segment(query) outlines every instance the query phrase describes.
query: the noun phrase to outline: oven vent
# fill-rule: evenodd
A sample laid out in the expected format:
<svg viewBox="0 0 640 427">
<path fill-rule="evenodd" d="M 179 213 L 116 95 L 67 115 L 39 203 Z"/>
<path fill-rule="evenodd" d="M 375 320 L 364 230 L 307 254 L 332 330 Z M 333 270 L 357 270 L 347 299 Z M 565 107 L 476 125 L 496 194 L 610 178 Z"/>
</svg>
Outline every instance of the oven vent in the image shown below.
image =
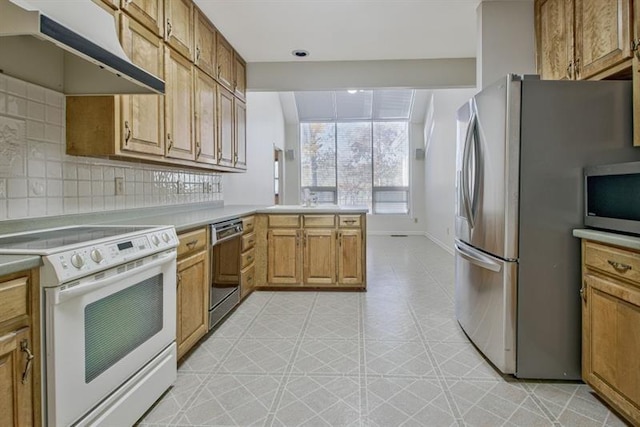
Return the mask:
<svg viewBox="0 0 640 427">
<path fill-rule="evenodd" d="M 121 274 L 125 272 L 126 270 L 125 266 L 121 266 L 117 268 L 117 274 Z"/>
</svg>

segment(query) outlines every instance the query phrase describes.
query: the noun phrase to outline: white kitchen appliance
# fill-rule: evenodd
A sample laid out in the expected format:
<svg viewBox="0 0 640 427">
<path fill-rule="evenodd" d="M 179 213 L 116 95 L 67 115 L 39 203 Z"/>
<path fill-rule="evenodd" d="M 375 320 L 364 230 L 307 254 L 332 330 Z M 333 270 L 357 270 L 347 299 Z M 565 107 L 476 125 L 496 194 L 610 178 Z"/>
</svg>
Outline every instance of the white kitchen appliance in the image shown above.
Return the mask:
<svg viewBox="0 0 640 427">
<path fill-rule="evenodd" d="M 83 425 L 131 426 L 176 379 L 176 248 L 178 241 L 174 227 L 124 226 L 77 226 L 0 236 L 0 254 L 36 254 L 44 257 L 40 273 L 42 340 L 45 357 L 43 361 L 43 423 L 50 426 Z"/>
<path fill-rule="evenodd" d="M 572 229 L 583 227 L 583 168 L 589 164 L 640 160 L 640 151 L 632 146 L 632 89 L 629 81 L 543 81 L 534 76 L 509 75 L 477 94 L 457 111 L 456 205 L 455 228 L 456 233 L 455 308 L 458 321 L 471 340 L 501 372 L 524 378 L 557 379 L 580 379 L 581 308 L 580 297 L 580 242 L 572 236 Z"/>
</svg>

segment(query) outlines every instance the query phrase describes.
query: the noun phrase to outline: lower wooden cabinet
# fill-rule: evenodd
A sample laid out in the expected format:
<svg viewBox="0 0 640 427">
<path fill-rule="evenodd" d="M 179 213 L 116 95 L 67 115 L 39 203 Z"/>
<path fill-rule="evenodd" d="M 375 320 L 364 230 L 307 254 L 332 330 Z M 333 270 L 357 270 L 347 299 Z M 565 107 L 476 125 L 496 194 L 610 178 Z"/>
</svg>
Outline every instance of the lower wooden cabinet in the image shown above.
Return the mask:
<svg viewBox="0 0 640 427">
<path fill-rule="evenodd" d="M 312 214 L 299 215 L 283 214 L 281 215 L 267 215 L 267 268 L 266 281 L 269 286 L 326 287 L 342 287 L 365 288 L 365 276 L 363 267 L 365 263 L 364 230 L 364 215 L 342 215 Z"/>
<path fill-rule="evenodd" d="M 0 425 L 17 427 L 41 425 L 40 398 L 40 351 L 38 330 L 39 320 L 38 311 L 37 270 L 14 274 L 0 278 Z"/>
<path fill-rule="evenodd" d="M 583 258 L 582 317 L 583 323 L 582 372 L 583 380 L 633 424 L 640 425 L 640 349 L 640 283 L 636 269 L 640 264 L 640 253 L 587 241 L 583 241 Z"/>
<path fill-rule="evenodd" d="M 177 275 L 177 310 L 176 337 L 178 349 L 178 360 L 205 335 L 208 329 L 209 277 L 209 265 L 210 261 L 206 243 L 206 228 L 179 235 L 180 243 L 178 250 Z M 200 247 L 199 242 L 204 238 L 204 245 Z"/>
</svg>

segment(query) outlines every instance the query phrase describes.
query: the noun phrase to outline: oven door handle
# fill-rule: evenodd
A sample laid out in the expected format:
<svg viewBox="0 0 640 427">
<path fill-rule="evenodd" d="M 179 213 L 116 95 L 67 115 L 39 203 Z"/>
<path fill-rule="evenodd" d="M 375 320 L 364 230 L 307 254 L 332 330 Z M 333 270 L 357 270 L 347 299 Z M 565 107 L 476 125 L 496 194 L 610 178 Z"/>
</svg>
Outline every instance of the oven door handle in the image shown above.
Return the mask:
<svg viewBox="0 0 640 427">
<path fill-rule="evenodd" d="M 154 260 L 120 274 L 118 274 L 102 279 L 64 289 L 54 289 L 52 293 L 52 305 L 58 305 L 69 300 L 112 284 L 123 280 L 133 275 L 138 273 L 143 269 L 148 269 L 171 262 L 176 259 L 176 252 L 173 250 L 160 255 L 159 259 Z"/>
</svg>

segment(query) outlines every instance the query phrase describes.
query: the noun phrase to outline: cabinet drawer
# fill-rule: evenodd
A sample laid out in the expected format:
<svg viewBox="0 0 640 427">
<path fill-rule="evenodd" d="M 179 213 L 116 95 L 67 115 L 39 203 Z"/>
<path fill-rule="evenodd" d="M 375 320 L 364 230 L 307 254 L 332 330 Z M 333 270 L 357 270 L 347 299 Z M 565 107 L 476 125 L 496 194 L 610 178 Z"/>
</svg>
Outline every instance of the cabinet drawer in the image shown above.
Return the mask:
<svg viewBox="0 0 640 427">
<path fill-rule="evenodd" d="M 255 222 L 255 217 L 253 216 L 250 216 L 242 218 L 243 226 L 243 230 L 244 234 L 247 234 L 253 231 Z"/>
<path fill-rule="evenodd" d="M 254 287 L 255 283 L 255 266 L 251 265 L 241 271 L 240 279 L 241 287 L 246 289 L 250 289 Z"/>
<path fill-rule="evenodd" d="M 281 227 L 298 228 L 300 225 L 299 215 L 268 215 L 268 221 L 269 227 Z"/>
<path fill-rule="evenodd" d="M 21 316 L 28 314 L 28 285 L 29 281 L 27 276 L 0 283 L 0 323 Z"/>
<path fill-rule="evenodd" d="M 251 233 L 249 234 L 243 235 L 241 239 L 242 240 L 241 249 L 242 252 L 246 251 L 251 248 L 254 247 L 255 243 L 255 233 Z"/>
<path fill-rule="evenodd" d="M 177 256 L 180 257 L 205 249 L 207 244 L 207 229 L 205 228 L 200 229 L 185 233 L 179 234 L 179 244 L 177 250 Z"/>
<path fill-rule="evenodd" d="M 339 227 L 343 228 L 350 227 L 360 227 L 361 225 L 361 219 L 359 215 L 339 215 Z"/>
<path fill-rule="evenodd" d="M 622 278 L 640 283 L 640 254 L 591 242 L 586 242 L 585 246 L 584 261 L 587 266 L 604 271 L 615 277 Z"/>
<path fill-rule="evenodd" d="M 241 256 L 241 267 L 239 268 L 243 269 L 253 263 L 255 259 L 255 250 L 252 248 L 247 251 L 242 253 Z"/>
<path fill-rule="evenodd" d="M 335 225 L 335 215 L 304 215 L 304 227 L 314 227 L 333 228 Z"/>
</svg>

